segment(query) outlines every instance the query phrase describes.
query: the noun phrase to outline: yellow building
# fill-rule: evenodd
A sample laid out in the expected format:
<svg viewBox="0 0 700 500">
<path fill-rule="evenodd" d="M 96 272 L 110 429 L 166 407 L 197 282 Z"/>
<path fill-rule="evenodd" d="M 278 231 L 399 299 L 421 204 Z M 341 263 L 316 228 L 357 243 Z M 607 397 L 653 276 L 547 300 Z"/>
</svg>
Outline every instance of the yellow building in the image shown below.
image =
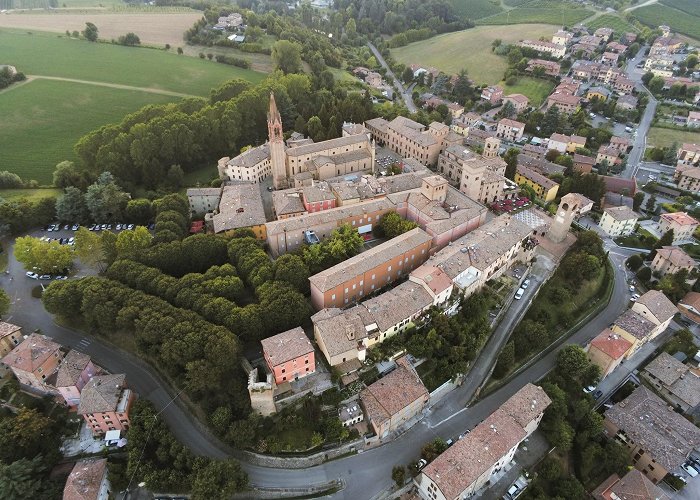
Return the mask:
<svg viewBox="0 0 700 500">
<path fill-rule="evenodd" d="M 525 185 L 530 186 L 534 190 L 538 197 L 547 202 L 555 199 L 558 192 L 559 184 L 544 176 L 524 166 L 518 165 L 514 181 L 519 185 Z"/>
</svg>

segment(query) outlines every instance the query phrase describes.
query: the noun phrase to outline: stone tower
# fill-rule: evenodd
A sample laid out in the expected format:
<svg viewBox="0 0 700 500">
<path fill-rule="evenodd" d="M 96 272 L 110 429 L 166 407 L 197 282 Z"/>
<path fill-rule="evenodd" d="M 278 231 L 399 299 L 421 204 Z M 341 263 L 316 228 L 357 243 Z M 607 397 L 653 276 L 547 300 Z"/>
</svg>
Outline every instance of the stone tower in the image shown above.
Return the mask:
<svg viewBox="0 0 700 500">
<path fill-rule="evenodd" d="M 498 156 L 501 140 L 495 137 L 490 137 L 485 140 L 485 142 L 482 156 L 485 158 L 494 158 Z"/>
<path fill-rule="evenodd" d="M 281 116 L 277 108 L 273 92 L 270 93 L 270 104 L 267 118 L 271 166 L 273 181 L 273 185 L 275 189 L 282 189 L 287 187 L 286 157 L 285 157 L 283 131 Z"/>
<path fill-rule="evenodd" d="M 462 172 L 460 182 L 460 191 L 465 194 L 470 198 L 474 200 L 480 200 L 481 188 L 486 168 L 485 164 L 479 157 L 471 160 L 462 162 Z M 483 152 L 486 153 L 486 148 Z"/>
<path fill-rule="evenodd" d="M 584 213 L 589 211 L 593 204 L 593 202 L 584 196 L 577 193 L 570 193 L 562 197 L 558 208 L 556 214 L 547 234 L 548 238 L 555 243 L 559 243 L 565 240 L 574 218 Z"/>
</svg>

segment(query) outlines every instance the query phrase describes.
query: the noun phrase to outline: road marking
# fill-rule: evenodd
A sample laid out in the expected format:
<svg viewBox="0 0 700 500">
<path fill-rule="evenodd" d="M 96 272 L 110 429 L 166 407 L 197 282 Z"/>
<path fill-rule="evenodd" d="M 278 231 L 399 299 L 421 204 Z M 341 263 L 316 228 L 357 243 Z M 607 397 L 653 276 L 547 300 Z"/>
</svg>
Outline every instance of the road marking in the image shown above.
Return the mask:
<svg viewBox="0 0 700 500">
<path fill-rule="evenodd" d="M 469 409 L 468 407 L 465 407 L 460 410 L 447 417 L 441 421 L 435 424 L 430 424 L 429 423 L 428 428 L 432 429 L 436 427 L 438 427 L 444 423 L 450 420 L 454 417 L 463 412 Z"/>
</svg>

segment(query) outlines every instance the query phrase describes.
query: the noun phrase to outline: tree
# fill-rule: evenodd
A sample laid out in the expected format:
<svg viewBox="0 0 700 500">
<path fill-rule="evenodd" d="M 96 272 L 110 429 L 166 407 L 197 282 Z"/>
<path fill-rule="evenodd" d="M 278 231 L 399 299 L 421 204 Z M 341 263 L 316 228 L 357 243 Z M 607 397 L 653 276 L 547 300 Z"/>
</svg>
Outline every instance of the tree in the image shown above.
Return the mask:
<svg viewBox="0 0 700 500">
<path fill-rule="evenodd" d="M 194 478 L 192 486 L 192 498 L 195 500 L 229 500 L 235 493 L 243 491 L 248 487 L 248 479 L 247 475 L 241 468 L 239 463 L 235 460 L 231 459 L 219 461 L 199 457 L 195 459 L 194 468 Z"/>
<path fill-rule="evenodd" d="M 406 67 L 403 72 L 401 78 L 404 83 L 408 83 L 413 81 L 414 77 L 414 74 L 410 67 Z"/>
<path fill-rule="evenodd" d="M 654 76 L 650 81 L 648 85 L 649 90 L 653 93 L 658 93 L 662 90 L 665 83 L 664 79 L 662 77 L 658 76 Z"/>
<path fill-rule="evenodd" d="M 117 236 L 114 232 L 110 231 L 104 231 L 101 236 L 102 253 L 102 257 L 108 266 L 116 260 L 118 253 L 116 248 L 116 244 Z"/>
<path fill-rule="evenodd" d="M 662 236 L 654 246 L 655 250 L 661 248 L 665 246 L 669 246 L 673 245 L 673 242 L 675 237 L 673 229 L 670 229 L 666 232 Z"/>
<path fill-rule="evenodd" d="M 656 196 L 652 194 L 647 200 L 646 204 L 645 205 L 645 210 L 649 212 L 654 212 L 656 209 Z"/>
<path fill-rule="evenodd" d="M 502 107 L 497 114 L 501 117 L 509 118 L 513 117 L 516 113 L 515 107 L 511 101 L 507 101 Z"/>
<path fill-rule="evenodd" d="M 184 173 L 180 165 L 175 164 L 170 166 L 166 175 L 165 184 L 174 189 L 179 189 L 182 185 L 184 178 Z"/>
<path fill-rule="evenodd" d="M 87 207 L 83 193 L 76 187 L 69 186 L 65 190 L 63 194 L 57 198 L 56 205 L 56 215 L 59 221 L 75 223 L 83 223 L 87 221 L 88 215 Z"/>
<path fill-rule="evenodd" d="M 317 142 L 324 140 L 324 128 L 322 122 L 318 116 L 312 116 L 308 121 L 306 127 L 310 138 Z"/>
<path fill-rule="evenodd" d="M 649 71 L 648 71 L 641 78 L 644 85 L 648 86 L 650 82 L 654 77 L 655 76 L 653 72 Z"/>
<path fill-rule="evenodd" d="M 135 230 L 127 230 L 119 233 L 116 239 L 116 248 L 118 255 L 123 256 L 134 255 L 138 252 L 150 246 L 152 240 L 152 236 L 146 227 L 140 226 L 136 226 Z"/>
<path fill-rule="evenodd" d="M 288 40 L 278 40 L 272 47 L 271 55 L 276 69 L 279 69 L 286 74 L 291 73 L 297 73 L 301 71 L 301 51 L 299 45 Z"/>
<path fill-rule="evenodd" d="M 584 350 L 579 345 L 568 345 L 558 354 L 557 361 L 557 372 L 563 377 L 568 379 L 577 380 L 581 377 L 590 363 Z"/>
<path fill-rule="evenodd" d="M 85 172 L 80 170 L 72 161 L 64 161 L 57 164 L 53 173 L 53 185 L 59 188 L 65 188 L 72 186 L 82 189 L 86 188 L 88 184 L 87 176 Z"/>
<path fill-rule="evenodd" d="M 392 472 L 391 476 L 397 486 L 397 487 L 401 487 L 405 484 L 406 472 L 406 468 L 401 465 L 397 465 L 392 468 Z"/>
<path fill-rule="evenodd" d="M 90 231 L 84 227 L 80 227 L 75 234 L 75 243 L 74 250 L 75 254 L 82 263 L 88 266 L 94 266 L 103 262 L 104 262 L 104 257 L 102 245 L 102 239 L 98 233 Z"/>
<path fill-rule="evenodd" d="M 285 281 L 293 286 L 302 293 L 307 294 L 309 290 L 309 283 L 308 279 L 310 275 L 308 267 L 304 262 L 302 258 L 293 254 L 284 254 L 275 260 L 274 267 L 274 279 L 278 281 Z"/>
<path fill-rule="evenodd" d="M 8 464 L 0 462 L 0 498 L 7 500 L 23 500 L 33 498 L 45 498 L 44 486 L 42 480 L 45 473 L 45 467 L 43 463 L 43 457 L 39 455 L 29 459 L 24 458 Z"/>
<path fill-rule="evenodd" d="M 512 342 L 508 342 L 504 347 L 499 356 L 495 367 L 493 372 L 493 376 L 498 379 L 502 378 L 512 367 L 515 360 L 515 344 Z"/>
<path fill-rule="evenodd" d="M 10 298 L 8 294 L 2 289 L 0 289 L 0 317 L 1 317 L 6 314 L 9 310 L 10 306 Z"/>
<path fill-rule="evenodd" d="M 88 209 L 93 220 L 97 222 L 114 221 L 122 218 L 129 198 L 128 194 L 124 193 L 121 189 L 115 182 L 113 176 L 108 172 L 103 172 L 95 183 L 89 186 L 86 193 L 85 198 Z"/>
<path fill-rule="evenodd" d="M 126 206 L 125 213 L 125 220 L 131 223 L 145 225 L 153 220 L 153 210 L 152 203 L 146 199 L 136 199 L 134 200 L 129 200 Z"/>
<path fill-rule="evenodd" d="M 236 97 L 244 91 L 249 89 L 251 86 L 250 82 L 240 79 L 233 79 L 212 90 L 210 96 L 210 101 L 212 104 L 223 101 L 227 101 Z M 250 31 L 253 27 L 249 27 L 246 32 L 246 37 L 250 38 Z"/>
<path fill-rule="evenodd" d="M 62 245 L 57 241 L 46 242 L 30 236 L 26 236 L 17 238 L 14 249 L 14 257 L 28 270 L 34 271 L 41 274 L 57 274 L 63 270 L 71 267 L 73 260 L 73 248 L 67 245 Z"/>
<path fill-rule="evenodd" d="M 82 33 L 85 39 L 92 42 L 96 42 L 98 38 L 98 29 L 95 24 L 90 22 L 86 22 L 86 26 Z"/>
<path fill-rule="evenodd" d="M 0 171 L 0 189 L 12 189 L 24 187 L 24 183 L 19 175 L 8 171 Z"/>
<path fill-rule="evenodd" d="M 645 197 L 644 191 L 640 191 L 636 193 L 635 194 L 633 198 L 633 210 L 637 212 L 640 208 L 643 201 Z"/>
<path fill-rule="evenodd" d="M 503 158 L 507 165 L 505 172 L 505 177 L 511 180 L 514 180 L 517 168 L 518 162 L 518 156 L 521 152 L 516 148 L 511 148 L 506 151 Z"/>
<path fill-rule="evenodd" d="M 396 212 L 391 211 L 384 215 L 381 220 L 379 225 L 381 230 L 386 237 L 390 239 L 394 238 L 419 226 L 415 222 L 404 219 Z"/>
<path fill-rule="evenodd" d="M 140 39 L 135 33 L 130 32 L 125 35 L 120 36 L 118 39 L 118 43 L 122 45 L 129 46 L 135 46 L 140 45 Z"/>
<path fill-rule="evenodd" d="M 636 274 L 637 278 L 638 278 L 643 282 L 647 282 L 651 279 L 652 275 L 652 270 L 648 267 L 642 267 Z"/>
<path fill-rule="evenodd" d="M 634 254 L 628 258 L 626 263 L 630 270 L 634 271 L 635 272 L 643 265 L 643 261 L 641 257 L 637 254 Z"/>
<path fill-rule="evenodd" d="M 432 441 L 424 445 L 421 450 L 421 457 L 427 461 L 427 462 L 431 462 L 446 450 L 448 447 L 447 443 L 441 438 L 437 438 Z"/>
</svg>

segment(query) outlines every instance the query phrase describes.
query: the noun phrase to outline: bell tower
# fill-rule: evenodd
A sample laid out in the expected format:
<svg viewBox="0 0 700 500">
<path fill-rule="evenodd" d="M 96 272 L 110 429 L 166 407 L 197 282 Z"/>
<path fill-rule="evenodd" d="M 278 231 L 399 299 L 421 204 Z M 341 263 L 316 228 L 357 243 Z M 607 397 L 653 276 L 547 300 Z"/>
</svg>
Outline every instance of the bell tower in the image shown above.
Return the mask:
<svg viewBox="0 0 700 500">
<path fill-rule="evenodd" d="M 500 139 L 494 137 L 490 137 L 485 140 L 485 142 L 482 156 L 485 158 L 494 158 L 498 156 L 498 154 L 501 142 Z"/>
<path fill-rule="evenodd" d="M 271 92 L 269 110 L 267 119 L 271 167 L 273 180 L 273 185 L 275 189 L 287 188 L 286 158 L 285 157 L 283 132 L 281 116 L 277 108 L 273 92 Z"/>
</svg>

